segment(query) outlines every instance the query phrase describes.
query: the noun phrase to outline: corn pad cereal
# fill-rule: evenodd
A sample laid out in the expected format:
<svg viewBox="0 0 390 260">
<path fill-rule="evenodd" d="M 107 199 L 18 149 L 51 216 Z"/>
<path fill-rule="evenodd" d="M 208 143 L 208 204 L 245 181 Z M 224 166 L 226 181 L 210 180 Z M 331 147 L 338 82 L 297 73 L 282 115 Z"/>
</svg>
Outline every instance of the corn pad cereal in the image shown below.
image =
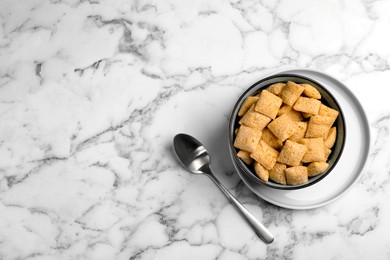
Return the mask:
<svg viewBox="0 0 390 260">
<path fill-rule="evenodd" d="M 277 114 L 277 116 L 283 115 L 284 114 L 293 110 L 294 109 L 290 106 L 286 105 L 282 105 L 279 110 Z"/>
<path fill-rule="evenodd" d="M 326 147 L 324 147 L 324 153 L 325 157 L 324 161 L 327 161 L 330 154 L 331 154 L 332 150 Z"/>
<path fill-rule="evenodd" d="M 329 166 L 329 164 L 325 162 L 312 162 L 307 166 L 308 176 L 311 177 L 315 176 L 324 172 Z"/>
<path fill-rule="evenodd" d="M 305 138 L 300 141 L 300 143 L 306 146 L 307 150 L 305 154 L 302 159 L 303 164 L 304 163 L 321 161 L 325 161 L 325 149 L 324 142 L 323 138 Z"/>
<path fill-rule="evenodd" d="M 273 84 L 267 88 L 268 91 L 276 95 L 279 95 L 282 89 L 286 84 L 284 83 L 276 83 L 274 84 Z"/>
<path fill-rule="evenodd" d="M 243 116 L 248 110 L 251 106 L 257 102 L 259 97 L 255 96 L 250 96 L 246 98 L 246 99 L 243 103 L 238 113 L 238 116 Z"/>
<path fill-rule="evenodd" d="M 263 167 L 260 163 L 256 162 L 254 162 L 254 167 L 255 171 L 259 178 L 266 182 L 268 181 L 269 177 L 269 171 Z"/>
<path fill-rule="evenodd" d="M 310 118 L 306 134 L 305 135 L 306 138 L 315 138 L 317 137 L 326 138 L 331 127 L 333 121 L 334 121 L 332 117 L 326 116 L 317 115 L 310 117 Z"/>
<path fill-rule="evenodd" d="M 277 159 L 278 162 L 283 163 L 290 166 L 297 166 L 301 163 L 302 159 L 305 154 L 307 150 L 307 146 L 288 140 L 287 140 L 284 145 Z"/>
<path fill-rule="evenodd" d="M 263 90 L 260 95 L 255 107 L 255 110 L 260 113 L 273 119 L 277 116 L 277 113 L 279 109 L 282 104 L 282 99 L 279 97 L 266 90 Z"/>
<path fill-rule="evenodd" d="M 284 141 L 294 134 L 295 128 L 296 130 L 295 123 L 287 114 L 283 114 L 274 120 L 266 126 L 271 130 L 271 131 L 279 140 Z"/>
<path fill-rule="evenodd" d="M 332 127 L 329 131 L 327 138 L 325 140 L 325 147 L 330 148 L 328 149 L 332 148 L 335 143 L 337 135 L 337 129 L 336 127 Z"/>
<path fill-rule="evenodd" d="M 296 101 L 301 95 L 304 89 L 304 87 L 300 85 L 290 81 L 288 81 L 286 85 L 281 91 L 279 96 L 280 96 L 284 103 L 290 106 L 293 106 Z"/>
<path fill-rule="evenodd" d="M 331 117 L 334 120 L 329 121 L 331 125 L 333 124 L 339 114 L 339 112 L 337 110 L 330 108 L 327 106 L 323 104 L 321 104 L 319 110 L 318 115 Z"/>
<path fill-rule="evenodd" d="M 297 142 L 304 138 L 307 129 L 308 123 L 306 122 L 295 122 L 295 128 L 296 128 L 293 135 L 287 140 L 289 140 Z"/>
<path fill-rule="evenodd" d="M 287 168 L 285 164 L 282 164 L 277 162 L 274 166 L 269 172 L 269 178 L 275 182 L 281 184 L 286 185 L 286 177 L 285 172 L 286 168 Z"/>
<path fill-rule="evenodd" d="M 314 85 L 306 84 L 298 84 L 291 81 L 272 84 L 254 96 L 247 97 L 241 106 L 238 113 L 239 119 L 239 128 L 235 129 L 234 146 L 237 150 L 237 157 L 253 169 L 254 174 L 260 179 L 265 182 L 271 181 L 283 185 L 298 185 L 306 183 L 310 177 L 316 176 L 326 171 L 330 167 L 327 161 L 337 138 L 337 128 L 333 125 L 340 113 L 336 110 L 329 107 L 321 102 L 321 95 Z"/>
<path fill-rule="evenodd" d="M 254 105 L 252 105 L 250 109 L 246 112 L 242 118 L 240 119 L 239 124 L 245 125 L 252 128 L 255 128 L 261 131 L 262 130 L 264 129 L 271 120 L 272 119 L 254 110 Z"/>
<path fill-rule="evenodd" d="M 304 120 L 303 119 L 303 117 L 301 113 L 295 110 L 291 107 L 287 105 L 283 105 L 279 110 L 277 115 L 280 116 L 284 114 L 286 114 L 292 121 L 296 121 L 296 122 Z"/>
<path fill-rule="evenodd" d="M 321 95 L 319 91 L 313 86 L 309 84 L 299 84 L 304 87 L 304 89 L 303 94 L 308 97 L 317 99 L 321 99 Z"/>
<path fill-rule="evenodd" d="M 309 113 L 305 113 L 303 112 L 301 113 L 304 118 L 310 118 L 312 115 L 313 117 L 313 115 Z"/>
<path fill-rule="evenodd" d="M 253 159 L 259 163 L 265 168 L 269 170 L 275 165 L 279 152 L 273 148 L 263 141 L 260 141 L 260 142 L 257 147 L 250 155 Z"/>
<path fill-rule="evenodd" d="M 245 126 L 241 125 L 243 126 L 240 126 L 239 130 L 235 139 L 234 146 L 235 147 L 242 150 L 246 151 L 251 152 L 255 150 L 259 141 L 261 137 L 262 132 L 257 130 L 256 129 Z"/>
<path fill-rule="evenodd" d="M 320 107 L 321 103 L 319 100 L 312 98 L 303 97 L 299 97 L 293 107 L 294 109 L 294 110 L 306 113 L 313 115 L 317 115 Z"/>
<path fill-rule="evenodd" d="M 303 118 L 302 113 L 298 112 L 299 111 L 292 110 L 292 111 L 285 113 L 291 120 L 295 122 L 299 122 L 303 120 Z"/>
<path fill-rule="evenodd" d="M 296 167 L 291 167 L 286 169 L 285 171 L 287 184 L 292 185 L 297 185 L 306 183 L 308 180 L 308 174 L 307 167 L 303 166 L 294 166 Z"/>
<path fill-rule="evenodd" d="M 237 154 L 237 156 L 243 160 L 247 165 L 250 165 L 251 164 L 253 160 L 250 156 L 250 153 L 246 151 L 242 150 L 240 150 Z"/>
<path fill-rule="evenodd" d="M 262 140 L 272 147 L 272 148 L 277 149 L 281 148 L 283 146 L 283 142 L 276 137 L 268 128 L 266 128 L 262 131 L 261 140 Z"/>
</svg>

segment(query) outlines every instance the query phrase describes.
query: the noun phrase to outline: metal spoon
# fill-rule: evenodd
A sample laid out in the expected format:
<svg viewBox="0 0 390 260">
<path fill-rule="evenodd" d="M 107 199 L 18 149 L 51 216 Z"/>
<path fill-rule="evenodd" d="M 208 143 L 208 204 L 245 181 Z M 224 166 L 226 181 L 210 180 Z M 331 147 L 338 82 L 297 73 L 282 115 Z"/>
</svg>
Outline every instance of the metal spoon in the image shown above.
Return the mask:
<svg viewBox="0 0 390 260">
<path fill-rule="evenodd" d="M 258 236 L 266 243 L 272 243 L 274 239 L 273 235 L 269 232 L 265 226 L 261 223 L 238 201 L 219 181 L 213 174 L 210 169 L 210 157 L 207 151 L 203 145 L 197 140 L 193 137 L 189 135 L 185 134 L 179 134 L 175 136 L 173 141 L 174 145 L 174 149 L 177 156 L 182 165 L 191 172 L 197 174 L 203 174 L 208 176 L 221 190 L 246 220 Z"/>
</svg>

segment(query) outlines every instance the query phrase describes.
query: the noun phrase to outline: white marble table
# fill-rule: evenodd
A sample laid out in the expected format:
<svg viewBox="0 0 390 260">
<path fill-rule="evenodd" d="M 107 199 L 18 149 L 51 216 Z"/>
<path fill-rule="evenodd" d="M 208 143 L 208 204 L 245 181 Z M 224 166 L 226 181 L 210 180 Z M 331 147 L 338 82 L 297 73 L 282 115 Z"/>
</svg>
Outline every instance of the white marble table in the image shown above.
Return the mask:
<svg viewBox="0 0 390 260">
<path fill-rule="evenodd" d="M 390 259 L 390 158 L 390 1 L 273 1 L 269 0 L 251 1 L 147 1 L 140 0 L 128 1 L 22 1 L 0 0 L 0 259 L 206 259 Z M 325 71 L 344 82 L 363 104 L 369 118 L 373 145 L 367 168 L 357 183 L 345 196 L 323 207 L 309 210 L 290 210 L 277 207 L 258 198 L 246 187 L 234 171 L 227 152 L 227 120 L 235 100 L 248 87 L 266 73 L 288 67 L 301 67 Z M 172 151 L 172 137 L 179 132 L 191 133 L 204 143 L 213 156 L 213 168 L 221 182 L 276 235 L 274 244 L 266 245 L 260 241 L 212 182 L 205 177 L 191 175 L 178 165 Z"/>
</svg>

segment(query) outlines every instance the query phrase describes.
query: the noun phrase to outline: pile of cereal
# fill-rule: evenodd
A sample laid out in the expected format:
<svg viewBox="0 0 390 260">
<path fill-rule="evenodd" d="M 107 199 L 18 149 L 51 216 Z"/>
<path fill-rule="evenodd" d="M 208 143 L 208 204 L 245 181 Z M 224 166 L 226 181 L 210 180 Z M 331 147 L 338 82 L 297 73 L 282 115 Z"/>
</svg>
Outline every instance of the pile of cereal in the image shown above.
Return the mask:
<svg viewBox="0 0 390 260">
<path fill-rule="evenodd" d="M 324 172 L 329 166 L 327 159 L 336 140 L 337 128 L 332 126 L 338 116 L 339 112 L 321 103 L 321 96 L 318 90 L 310 84 L 299 84 L 289 81 L 285 83 L 275 83 L 255 96 L 249 96 L 243 103 L 238 113 L 240 126 L 236 131 L 236 135 L 233 146 L 238 149 L 237 156 L 249 165 L 253 164 L 254 170 L 260 179 L 267 182 L 269 179 L 279 184 L 296 185 L 308 182 L 308 178 Z"/>
</svg>

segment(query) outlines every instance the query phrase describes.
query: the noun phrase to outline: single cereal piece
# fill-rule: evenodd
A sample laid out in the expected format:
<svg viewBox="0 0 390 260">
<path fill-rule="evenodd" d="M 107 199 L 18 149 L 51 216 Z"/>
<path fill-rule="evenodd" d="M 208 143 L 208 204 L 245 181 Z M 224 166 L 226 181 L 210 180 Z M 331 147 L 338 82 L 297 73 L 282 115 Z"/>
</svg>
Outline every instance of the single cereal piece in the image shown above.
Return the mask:
<svg viewBox="0 0 390 260">
<path fill-rule="evenodd" d="M 321 104 L 318 114 L 318 115 L 330 117 L 333 119 L 329 121 L 332 126 L 333 124 L 336 120 L 339 114 L 339 112 L 338 111 L 327 106 L 323 104 Z"/>
<path fill-rule="evenodd" d="M 300 143 L 306 145 L 307 149 L 307 150 L 305 154 L 302 159 L 302 162 L 305 163 L 323 161 L 325 161 L 324 142 L 323 138 L 305 138 L 300 141 Z"/>
<path fill-rule="evenodd" d="M 239 130 L 239 128 L 237 128 L 234 130 L 234 134 L 237 135 Z"/>
<path fill-rule="evenodd" d="M 263 167 L 260 163 L 256 162 L 254 164 L 254 168 L 256 173 L 260 179 L 266 182 L 268 181 L 269 177 L 269 171 Z"/>
<path fill-rule="evenodd" d="M 282 141 L 281 141 L 267 128 L 265 128 L 262 133 L 261 140 L 262 140 L 272 147 L 272 148 L 277 149 L 281 148 L 283 145 Z"/>
<path fill-rule="evenodd" d="M 255 110 L 273 119 L 275 119 L 277 115 L 277 113 L 282 103 L 282 99 L 277 96 L 266 90 L 263 90 L 260 95 L 255 107 Z"/>
<path fill-rule="evenodd" d="M 237 156 L 243 160 L 247 165 L 250 165 L 251 164 L 253 160 L 250 156 L 250 153 L 246 151 L 242 150 L 240 150 L 237 154 Z"/>
<path fill-rule="evenodd" d="M 293 106 L 296 101 L 302 93 L 304 89 L 304 87 L 291 81 L 288 81 L 286 85 L 281 91 L 279 96 L 280 96 L 284 103 L 290 106 Z"/>
<path fill-rule="evenodd" d="M 238 113 L 238 116 L 242 116 L 247 112 L 250 107 L 258 101 L 259 97 L 255 96 L 248 96 L 241 106 L 241 107 Z"/>
<path fill-rule="evenodd" d="M 303 119 L 302 113 L 298 112 L 294 110 L 291 111 L 286 113 L 291 119 L 292 121 L 297 122 L 302 121 Z"/>
<path fill-rule="evenodd" d="M 339 113 L 337 110 L 331 108 L 326 106 L 327 105 L 321 104 L 318 114 L 318 115 L 331 117 L 333 119 L 330 124 L 331 126 L 337 118 L 337 117 Z"/>
<path fill-rule="evenodd" d="M 321 125 L 322 124 L 331 126 L 332 124 L 332 117 L 319 115 L 315 115 L 311 117 L 311 120 L 313 123 Z"/>
<path fill-rule="evenodd" d="M 244 116 L 240 119 L 239 124 L 248 126 L 249 127 L 254 128 L 261 131 L 262 130 L 266 127 L 266 126 L 271 120 L 272 119 L 262 114 L 255 111 L 254 109 L 255 105 L 252 105 L 250 109 L 244 114 Z"/>
<path fill-rule="evenodd" d="M 324 144 L 325 142 L 325 147 L 330 148 L 328 149 L 332 148 L 335 143 L 337 134 L 337 129 L 336 127 L 332 127 L 329 131 L 327 138 L 326 137 Z"/>
<path fill-rule="evenodd" d="M 274 149 L 265 142 L 264 141 L 260 141 L 256 148 L 250 155 L 253 159 L 260 163 L 263 167 L 269 170 L 275 165 L 277 157 L 278 157 L 279 153 L 278 151 Z"/>
<path fill-rule="evenodd" d="M 276 83 L 271 85 L 266 89 L 270 92 L 276 95 L 279 95 L 282 89 L 286 84 L 284 83 Z"/>
<path fill-rule="evenodd" d="M 318 125 L 330 125 L 328 126 L 332 125 L 332 117 L 328 116 L 314 115 L 313 116 L 309 118 L 313 121 L 312 122 Z"/>
<path fill-rule="evenodd" d="M 319 91 L 313 86 L 309 84 L 301 84 L 304 88 L 303 94 L 307 96 L 308 97 L 317 99 L 321 99 L 321 95 Z"/>
<path fill-rule="evenodd" d="M 307 122 L 295 122 L 296 128 L 295 132 L 294 133 L 288 140 L 294 141 L 297 142 L 304 138 L 305 136 L 308 124 Z"/>
<path fill-rule="evenodd" d="M 307 150 L 307 148 L 305 145 L 301 144 L 288 140 L 287 140 L 284 145 L 277 159 L 278 162 L 283 163 L 287 165 L 294 166 L 298 166 L 300 163 Z"/>
<path fill-rule="evenodd" d="M 294 109 L 290 106 L 286 105 L 282 105 L 279 110 L 277 114 L 277 116 L 283 115 L 284 114 L 293 110 Z"/>
<path fill-rule="evenodd" d="M 296 130 L 295 123 L 287 114 L 283 114 L 274 120 L 270 123 L 267 126 L 276 137 L 283 142 L 284 141 L 294 134 L 295 130 Z"/>
<path fill-rule="evenodd" d="M 314 115 L 317 115 L 321 104 L 321 101 L 317 100 L 318 99 L 303 97 L 299 97 L 293 107 L 294 110 L 302 112 L 307 113 Z"/>
<path fill-rule="evenodd" d="M 282 164 L 277 162 L 274 166 L 269 172 L 269 179 L 270 179 L 277 183 L 281 184 L 286 185 L 286 180 L 285 169 L 287 168 L 285 164 Z"/>
<path fill-rule="evenodd" d="M 317 137 L 326 138 L 333 122 L 334 121 L 332 117 L 318 115 L 316 116 L 311 116 L 309 122 L 308 127 L 305 136 L 307 138 L 315 138 Z"/>
<path fill-rule="evenodd" d="M 287 184 L 292 185 L 297 185 L 307 183 L 308 179 L 308 172 L 307 167 L 303 166 L 294 166 L 296 167 L 291 167 L 286 169 L 285 172 L 286 176 Z"/>
<path fill-rule="evenodd" d="M 301 113 L 304 118 L 309 118 L 314 115 L 307 113 Z"/>
<path fill-rule="evenodd" d="M 303 119 L 302 114 L 300 112 L 293 110 L 293 108 L 292 107 L 287 105 L 283 105 L 279 110 L 277 115 L 280 116 L 284 114 L 287 114 L 292 120 L 297 122 L 298 121 L 302 121 Z"/>
<path fill-rule="evenodd" d="M 325 157 L 324 161 L 327 161 L 330 154 L 331 154 L 332 150 L 326 147 L 324 147 L 324 153 Z"/>
<path fill-rule="evenodd" d="M 246 151 L 251 152 L 255 150 L 260 140 L 262 132 L 252 128 L 242 125 L 241 125 L 238 132 L 234 142 L 234 147 Z"/>
<path fill-rule="evenodd" d="M 308 176 L 311 177 L 312 177 L 324 172 L 329 166 L 329 164 L 325 162 L 315 162 L 311 163 L 307 166 Z"/>
</svg>

